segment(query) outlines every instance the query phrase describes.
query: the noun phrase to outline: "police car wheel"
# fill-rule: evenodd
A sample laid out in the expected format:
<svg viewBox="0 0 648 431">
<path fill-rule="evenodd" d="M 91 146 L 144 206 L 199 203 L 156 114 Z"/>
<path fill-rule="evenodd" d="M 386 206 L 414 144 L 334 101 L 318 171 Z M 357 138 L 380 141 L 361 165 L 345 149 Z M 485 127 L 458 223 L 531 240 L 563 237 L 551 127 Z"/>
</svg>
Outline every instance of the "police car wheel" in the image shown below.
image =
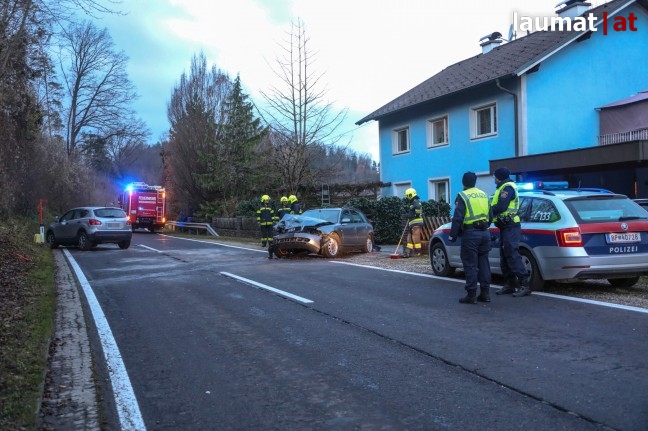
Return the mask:
<svg viewBox="0 0 648 431">
<path fill-rule="evenodd" d="M 438 276 L 447 277 L 452 276 L 454 273 L 456 268 L 452 267 L 449 262 L 446 249 L 442 243 L 436 242 L 432 247 L 429 254 L 430 258 L 430 261 L 434 274 Z"/>
<path fill-rule="evenodd" d="M 522 262 L 525 267 L 530 275 L 529 278 L 529 286 L 532 291 L 540 291 L 544 290 L 544 286 L 545 282 L 540 273 L 537 263 L 535 259 L 529 251 L 525 249 L 521 249 L 520 253 L 522 260 Z"/>
</svg>

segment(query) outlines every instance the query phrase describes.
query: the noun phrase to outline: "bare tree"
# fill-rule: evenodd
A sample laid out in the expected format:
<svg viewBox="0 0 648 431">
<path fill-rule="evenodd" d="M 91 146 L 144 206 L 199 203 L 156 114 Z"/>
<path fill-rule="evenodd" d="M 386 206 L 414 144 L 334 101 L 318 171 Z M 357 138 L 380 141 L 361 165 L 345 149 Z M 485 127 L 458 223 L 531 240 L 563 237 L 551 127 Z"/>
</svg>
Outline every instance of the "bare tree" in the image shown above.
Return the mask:
<svg viewBox="0 0 648 431">
<path fill-rule="evenodd" d="M 264 111 L 271 125 L 275 168 L 284 183 L 283 188 L 290 193 L 296 193 L 298 188 L 314 184 L 324 172 L 313 163 L 318 153 L 317 145 L 338 145 L 342 135 L 336 134 L 336 130 L 344 120 L 348 110 L 335 112 L 333 103 L 326 100 L 326 88 L 322 86 L 322 75 L 310 70 L 315 58 L 311 51 L 304 24 L 300 19 L 292 25 L 287 39 L 282 46 L 283 54 L 275 61 L 279 69 L 272 70 L 280 80 L 282 86 L 274 87 L 268 92 L 261 92 L 268 106 Z M 332 163 L 323 169 L 330 171 L 336 165 Z"/>
<path fill-rule="evenodd" d="M 137 97 L 133 85 L 129 80 L 126 72 L 127 58 L 125 54 L 114 50 L 113 41 L 106 29 L 99 30 L 90 21 L 78 24 L 72 24 L 62 35 L 63 42 L 59 57 L 61 69 L 69 99 L 69 104 L 65 117 L 65 127 L 66 131 L 65 142 L 68 156 L 74 155 L 82 144 L 81 137 L 90 135 L 105 138 L 113 133 L 115 124 L 121 124 L 134 114 L 129 104 Z"/>
</svg>

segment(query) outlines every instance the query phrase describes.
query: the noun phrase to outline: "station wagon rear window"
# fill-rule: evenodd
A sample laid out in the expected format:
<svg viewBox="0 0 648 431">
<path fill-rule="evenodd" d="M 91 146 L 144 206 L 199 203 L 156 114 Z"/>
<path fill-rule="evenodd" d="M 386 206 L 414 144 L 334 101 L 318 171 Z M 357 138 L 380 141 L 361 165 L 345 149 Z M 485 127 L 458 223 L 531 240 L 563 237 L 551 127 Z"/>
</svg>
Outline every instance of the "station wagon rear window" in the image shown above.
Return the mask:
<svg viewBox="0 0 648 431">
<path fill-rule="evenodd" d="M 617 196 L 598 196 L 575 199 L 568 199 L 564 201 L 566 205 L 579 223 L 594 223 L 643 219 L 648 219 L 646 212 L 636 205 L 628 197 L 615 195 Z"/>
</svg>

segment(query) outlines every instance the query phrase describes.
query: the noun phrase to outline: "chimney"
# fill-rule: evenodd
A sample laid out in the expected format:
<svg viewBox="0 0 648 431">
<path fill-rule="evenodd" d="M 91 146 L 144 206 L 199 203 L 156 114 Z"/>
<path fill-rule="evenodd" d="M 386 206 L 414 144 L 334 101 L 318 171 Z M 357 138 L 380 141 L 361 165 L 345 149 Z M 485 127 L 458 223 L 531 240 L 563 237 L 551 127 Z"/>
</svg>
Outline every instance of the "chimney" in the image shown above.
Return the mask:
<svg viewBox="0 0 648 431">
<path fill-rule="evenodd" d="M 482 48 L 482 54 L 485 54 L 489 52 L 493 49 L 499 46 L 503 41 L 501 33 L 497 32 L 492 33 L 487 35 L 481 38 L 480 39 L 480 45 Z"/>
<path fill-rule="evenodd" d="M 577 0 L 564 0 L 556 5 L 556 12 L 560 17 L 573 19 L 582 15 L 590 8 L 591 4 L 583 1 Z"/>
</svg>

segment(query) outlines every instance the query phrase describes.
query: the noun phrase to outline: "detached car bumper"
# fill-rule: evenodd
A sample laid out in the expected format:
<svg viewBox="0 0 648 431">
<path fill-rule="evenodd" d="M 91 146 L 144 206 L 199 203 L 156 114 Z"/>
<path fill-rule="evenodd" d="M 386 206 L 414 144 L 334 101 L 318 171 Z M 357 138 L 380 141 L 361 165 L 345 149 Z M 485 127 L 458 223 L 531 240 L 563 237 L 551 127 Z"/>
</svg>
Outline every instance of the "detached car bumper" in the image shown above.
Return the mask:
<svg viewBox="0 0 648 431">
<path fill-rule="evenodd" d="M 299 232 L 294 233 L 288 233 L 276 235 L 273 238 L 272 248 L 283 250 L 306 250 L 311 253 L 319 253 L 321 246 L 321 239 L 318 235 Z"/>
</svg>

